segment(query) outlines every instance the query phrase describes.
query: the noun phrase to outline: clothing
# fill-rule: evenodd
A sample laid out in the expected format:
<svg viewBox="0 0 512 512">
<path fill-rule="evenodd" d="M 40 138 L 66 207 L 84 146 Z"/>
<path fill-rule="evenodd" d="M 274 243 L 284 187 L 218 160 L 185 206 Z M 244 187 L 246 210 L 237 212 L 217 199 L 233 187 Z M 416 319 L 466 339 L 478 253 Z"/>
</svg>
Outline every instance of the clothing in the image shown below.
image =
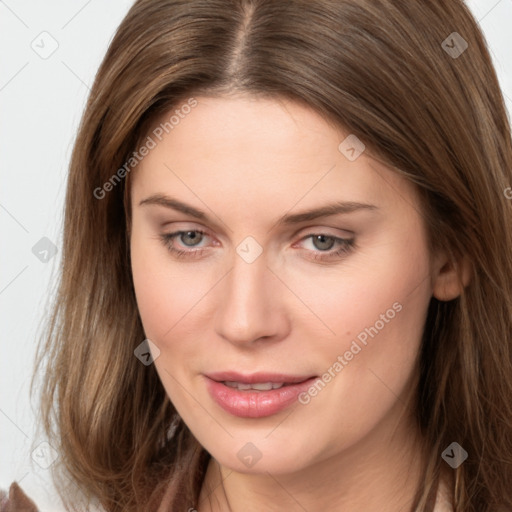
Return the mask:
<svg viewBox="0 0 512 512">
<path fill-rule="evenodd" d="M 0 512 L 38 512 L 38 509 L 34 502 L 29 498 L 26 495 L 16 482 L 13 482 L 10 487 L 8 496 L 4 491 L 0 491 Z M 437 495 L 435 505 L 434 512 L 453 512 L 453 508 L 450 503 L 448 489 L 446 484 L 441 483 Z M 158 510 L 163 512 L 167 510 L 166 501 L 168 501 L 170 497 L 166 495 Z"/>
<path fill-rule="evenodd" d="M 441 481 L 437 494 L 436 499 L 435 505 L 434 512 L 453 512 L 453 507 L 450 500 L 449 495 L 449 491 L 448 487 L 444 481 Z"/>
<path fill-rule="evenodd" d="M 38 512 L 38 508 L 32 500 L 28 498 L 16 482 L 13 482 L 10 487 L 8 494 L 0 490 L 0 512 Z"/>
</svg>

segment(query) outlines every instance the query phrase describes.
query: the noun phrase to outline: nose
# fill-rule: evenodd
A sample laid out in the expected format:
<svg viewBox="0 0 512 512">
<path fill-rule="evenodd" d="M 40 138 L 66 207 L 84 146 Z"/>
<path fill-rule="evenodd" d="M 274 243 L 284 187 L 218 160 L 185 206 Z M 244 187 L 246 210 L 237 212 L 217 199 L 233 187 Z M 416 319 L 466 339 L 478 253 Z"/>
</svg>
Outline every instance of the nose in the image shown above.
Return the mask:
<svg viewBox="0 0 512 512">
<path fill-rule="evenodd" d="M 263 253 L 254 262 L 248 263 L 236 254 L 232 269 L 222 281 L 222 285 L 218 291 L 220 297 L 215 320 L 215 330 L 219 336 L 233 344 L 240 346 L 250 346 L 259 341 L 266 340 L 266 342 L 279 341 L 287 336 L 290 326 L 289 319 L 286 313 L 285 298 L 282 284 L 268 267 Z"/>
</svg>

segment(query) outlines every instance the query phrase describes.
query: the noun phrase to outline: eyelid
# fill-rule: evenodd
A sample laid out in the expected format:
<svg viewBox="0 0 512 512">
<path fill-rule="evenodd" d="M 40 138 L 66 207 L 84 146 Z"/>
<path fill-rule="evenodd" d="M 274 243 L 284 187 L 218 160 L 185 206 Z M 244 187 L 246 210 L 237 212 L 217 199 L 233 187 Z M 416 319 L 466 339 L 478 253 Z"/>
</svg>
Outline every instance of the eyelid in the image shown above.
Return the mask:
<svg viewBox="0 0 512 512">
<path fill-rule="evenodd" d="M 320 235 L 320 234 L 338 239 L 349 239 L 355 237 L 355 232 L 347 229 L 343 229 L 332 227 L 322 226 L 316 225 L 314 226 L 309 226 L 305 228 L 302 228 L 294 233 L 293 238 L 299 238 L 299 240 L 303 240 L 303 239 L 313 235 Z"/>
<path fill-rule="evenodd" d="M 195 223 L 192 221 L 189 222 L 185 221 L 178 222 L 174 221 L 165 222 L 160 225 L 160 231 L 164 234 L 169 235 L 180 232 L 200 232 L 209 237 L 213 239 L 218 239 L 219 237 L 215 236 L 210 229 L 205 226 L 201 224 Z"/>
</svg>

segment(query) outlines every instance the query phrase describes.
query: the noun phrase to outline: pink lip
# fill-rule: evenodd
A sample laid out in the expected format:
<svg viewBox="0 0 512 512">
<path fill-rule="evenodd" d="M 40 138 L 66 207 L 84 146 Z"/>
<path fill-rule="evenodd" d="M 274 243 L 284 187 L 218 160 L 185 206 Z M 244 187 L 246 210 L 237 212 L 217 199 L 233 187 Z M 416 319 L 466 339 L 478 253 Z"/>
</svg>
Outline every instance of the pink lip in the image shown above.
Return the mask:
<svg viewBox="0 0 512 512">
<path fill-rule="evenodd" d="M 260 373 L 245 375 L 234 372 L 218 372 L 205 375 L 207 388 L 213 400 L 227 412 L 237 417 L 254 418 L 266 417 L 277 413 L 294 403 L 297 399 L 298 395 L 307 389 L 318 378 L 307 376 L 293 376 L 281 374 Z M 278 389 L 266 391 L 242 391 L 226 386 L 223 381 L 237 382 L 249 384 L 263 382 L 285 383 L 286 385 Z"/>
</svg>

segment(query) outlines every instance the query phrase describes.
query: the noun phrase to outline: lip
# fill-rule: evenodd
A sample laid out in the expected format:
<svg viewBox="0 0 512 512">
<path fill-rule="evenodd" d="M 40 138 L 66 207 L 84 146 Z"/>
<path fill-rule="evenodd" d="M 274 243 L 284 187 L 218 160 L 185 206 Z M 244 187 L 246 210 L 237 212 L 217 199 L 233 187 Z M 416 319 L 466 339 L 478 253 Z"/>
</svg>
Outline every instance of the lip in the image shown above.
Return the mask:
<svg viewBox="0 0 512 512">
<path fill-rule="evenodd" d="M 229 371 L 212 373 L 204 375 L 208 391 L 213 400 L 225 411 L 237 417 L 250 418 L 259 418 L 273 415 L 292 405 L 297 399 L 298 395 L 308 389 L 318 376 L 296 376 L 273 373 L 265 373 L 243 374 Z M 237 382 L 247 384 L 270 382 L 288 384 L 280 388 L 267 391 L 242 391 L 226 386 L 223 381 Z"/>
</svg>

